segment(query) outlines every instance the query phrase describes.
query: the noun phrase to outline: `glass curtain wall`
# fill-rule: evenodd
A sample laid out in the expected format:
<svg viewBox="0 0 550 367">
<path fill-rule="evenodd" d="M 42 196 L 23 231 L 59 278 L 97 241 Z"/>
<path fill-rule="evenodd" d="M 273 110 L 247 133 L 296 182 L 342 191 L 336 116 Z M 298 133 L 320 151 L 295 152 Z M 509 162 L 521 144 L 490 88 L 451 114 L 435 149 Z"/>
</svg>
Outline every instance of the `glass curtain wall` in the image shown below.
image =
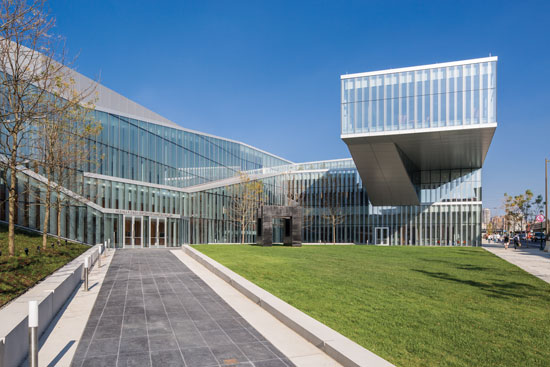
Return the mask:
<svg viewBox="0 0 550 367">
<path fill-rule="evenodd" d="M 234 176 L 240 172 L 286 164 L 290 162 L 243 144 L 188 131 L 155 124 L 100 111 L 95 111 L 96 120 L 100 122 L 103 128 L 100 134 L 93 143 L 96 151 L 95 164 L 90 163 L 84 170 L 105 175 L 163 185 L 178 187 L 187 187 Z"/>
<path fill-rule="evenodd" d="M 105 224 L 105 219 L 102 212 L 80 201 L 64 195 L 60 196 L 61 203 L 58 217 L 57 196 L 54 191 L 51 198 L 50 217 L 46 230 L 53 235 L 57 235 L 64 239 L 75 240 L 84 243 L 98 243 L 104 240 Z M 44 226 L 45 208 L 43 204 L 45 200 L 45 193 L 43 184 L 30 176 L 20 172 L 17 177 L 17 196 L 15 218 L 15 224 L 33 230 L 42 230 Z M 2 172 L 0 180 L 0 221 L 8 222 L 8 189 L 10 177 Z"/>
<path fill-rule="evenodd" d="M 359 175 L 351 160 L 334 161 L 307 163 L 296 165 L 296 170 L 262 180 L 264 184 L 266 205 L 289 205 L 291 200 L 303 207 L 303 241 L 307 243 L 329 243 L 333 241 L 333 233 L 337 243 L 383 244 L 378 240 L 383 237 L 386 245 L 479 245 L 481 220 L 481 170 L 437 170 L 418 173 L 415 177 L 423 203 L 419 206 L 375 207 L 370 204 Z M 190 243 L 235 243 L 241 240 L 239 223 L 232 221 L 230 211 L 234 184 L 189 195 Z M 251 223 L 246 229 L 245 242 L 255 242 L 255 224 Z M 274 231 L 274 241 L 281 236 Z"/>
<path fill-rule="evenodd" d="M 437 170 L 420 172 L 412 178 L 420 190 L 421 206 L 375 207 L 370 204 L 359 175 L 350 159 L 345 160 L 296 164 L 293 170 L 263 179 L 266 205 L 289 205 L 292 199 L 304 208 L 303 241 L 313 243 L 333 242 L 333 235 L 337 242 L 398 245 L 480 245 L 481 211 L 481 170 Z M 100 207 L 101 211 L 76 200 L 67 200 L 61 211 L 61 236 L 92 244 L 108 239 L 119 248 L 125 245 L 144 247 L 167 246 L 179 246 L 183 243 L 239 243 L 241 236 L 239 223 L 232 220 L 229 212 L 236 184 L 192 193 L 124 182 L 85 177 L 84 184 L 85 197 Z M 41 229 L 45 211 L 38 198 L 43 193 L 38 182 L 22 174 L 18 181 L 20 191 L 17 214 L 17 223 L 25 227 Z M 55 235 L 57 230 L 57 211 L 52 207 L 48 231 Z M 255 228 L 253 222 L 246 228 L 245 242 L 255 242 Z M 0 207 L 0 220 L 7 220 L 7 200 Z M 0 193 L 7 198 L 7 185 L 2 181 Z"/>
<path fill-rule="evenodd" d="M 349 134 L 445 127 L 486 124 L 496 122 L 496 61 L 491 61 L 443 67 L 435 67 L 417 70 L 342 79 L 342 120 L 341 131 L 343 135 Z"/>
</svg>

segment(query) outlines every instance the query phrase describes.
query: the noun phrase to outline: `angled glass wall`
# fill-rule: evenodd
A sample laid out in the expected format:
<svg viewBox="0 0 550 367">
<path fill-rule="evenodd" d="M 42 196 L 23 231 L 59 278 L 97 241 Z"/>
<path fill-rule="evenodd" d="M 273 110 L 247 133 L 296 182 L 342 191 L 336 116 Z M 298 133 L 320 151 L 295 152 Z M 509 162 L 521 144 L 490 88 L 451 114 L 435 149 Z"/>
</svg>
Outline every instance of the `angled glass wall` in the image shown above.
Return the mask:
<svg viewBox="0 0 550 367">
<path fill-rule="evenodd" d="M 291 162 L 249 146 L 239 143 L 198 133 L 143 121 L 101 111 L 95 111 L 96 120 L 100 122 L 103 128 L 96 140 L 92 143 L 96 150 L 95 164 L 89 164 L 84 170 L 104 175 L 156 184 L 178 187 L 187 187 L 234 176 L 239 172 L 292 163 Z"/>
</svg>

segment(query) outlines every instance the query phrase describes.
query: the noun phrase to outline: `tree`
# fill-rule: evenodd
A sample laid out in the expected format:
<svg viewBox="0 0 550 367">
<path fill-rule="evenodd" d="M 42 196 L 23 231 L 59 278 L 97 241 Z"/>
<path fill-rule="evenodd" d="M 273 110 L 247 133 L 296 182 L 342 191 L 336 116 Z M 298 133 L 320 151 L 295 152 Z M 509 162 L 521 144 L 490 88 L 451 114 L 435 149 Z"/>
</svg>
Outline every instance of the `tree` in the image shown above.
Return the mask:
<svg viewBox="0 0 550 367">
<path fill-rule="evenodd" d="M 493 223 L 491 220 L 488 224 L 487 222 L 487 228 L 486 230 L 488 235 L 491 235 L 493 232 Z"/>
<path fill-rule="evenodd" d="M 527 221 L 528 221 L 531 214 L 532 201 L 533 195 L 532 191 L 528 189 L 524 194 L 519 195 L 515 197 L 516 204 L 521 214 L 521 226 L 522 230 L 525 230 Z"/>
<path fill-rule="evenodd" d="M 80 108 L 74 112 L 78 118 L 74 118 L 72 123 L 66 124 L 66 128 L 62 135 L 61 143 L 58 148 L 57 163 L 54 167 L 54 179 L 58 184 L 54 185 L 56 196 L 55 204 L 57 217 L 57 242 L 60 243 L 61 227 L 61 211 L 63 206 L 68 207 L 74 203 L 81 203 L 69 195 L 65 194 L 66 189 L 84 198 L 84 187 L 83 182 L 79 182 L 77 173 L 86 164 L 96 165 L 100 162 L 92 157 L 95 157 L 95 146 L 92 141 L 100 132 L 102 128 L 101 124 L 93 119 L 91 102 L 84 107 Z M 102 156 L 97 159 L 103 159 Z"/>
<path fill-rule="evenodd" d="M 229 211 L 227 213 L 230 219 L 238 223 L 240 227 L 241 239 L 241 243 L 244 243 L 246 230 L 255 222 L 257 209 L 263 205 L 264 201 L 264 189 L 262 181 L 254 181 L 245 172 L 240 172 L 240 183 L 233 186 Z"/>
<path fill-rule="evenodd" d="M 509 231 L 516 231 L 517 223 L 520 222 L 521 217 L 521 213 L 517 205 L 515 197 L 508 195 L 506 192 L 504 195 L 504 201 L 505 219 L 508 224 Z"/>
<path fill-rule="evenodd" d="M 17 193 L 17 175 L 28 164 L 29 154 L 28 135 L 32 125 L 43 119 L 48 111 L 46 107 L 50 98 L 47 89 L 63 67 L 63 53 L 57 54 L 59 39 L 52 36 L 51 31 L 54 25 L 54 20 L 48 16 L 45 6 L 45 0 L 1 0 L 0 5 L 0 115 L 1 124 L 0 145 L 1 162 L 4 182 L 8 184 L 8 239 L 9 255 L 13 256 L 15 252 L 14 239 Z"/>
<path fill-rule="evenodd" d="M 90 97 L 94 90 L 93 86 L 87 89 L 78 91 L 74 88 L 75 80 L 71 78 L 69 69 L 61 70 L 54 80 L 55 84 L 48 88 L 51 97 L 46 102 L 45 106 L 46 112 L 44 118 L 36 122 L 32 128 L 31 141 L 33 162 L 35 167 L 40 167 L 46 179 L 44 187 L 44 200 L 39 192 L 37 196 L 38 200 L 42 202 L 45 212 L 43 220 L 43 234 L 42 247 L 46 249 L 48 229 L 50 220 L 50 210 L 52 206 L 52 194 L 55 194 L 55 201 L 58 243 L 60 242 L 61 228 L 61 211 L 63 202 L 70 200 L 70 196 L 64 194 L 64 188 L 75 190 L 71 183 L 76 180 L 76 173 L 85 161 L 90 160 L 91 146 L 90 139 L 94 137 L 99 133 L 101 126 L 92 118 L 93 104 Z"/>
<path fill-rule="evenodd" d="M 320 204 L 323 213 L 322 217 L 329 223 L 332 229 L 332 241 L 334 245 L 336 242 L 336 227 L 344 222 L 345 218 L 344 204 L 347 193 L 339 187 L 336 176 L 329 173 L 322 181 L 322 185 L 320 196 Z"/>
<path fill-rule="evenodd" d="M 524 230 L 533 213 L 531 209 L 534 204 L 539 206 L 539 199 L 542 203 L 542 196 L 540 195 L 533 202 L 533 194 L 531 190 L 527 189 L 524 194 L 513 196 L 504 193 L 504 201 L 505 217 L 507 221 L 513 223 L 513 231 L 519 222 L 521 230 Z"/>
</svg>

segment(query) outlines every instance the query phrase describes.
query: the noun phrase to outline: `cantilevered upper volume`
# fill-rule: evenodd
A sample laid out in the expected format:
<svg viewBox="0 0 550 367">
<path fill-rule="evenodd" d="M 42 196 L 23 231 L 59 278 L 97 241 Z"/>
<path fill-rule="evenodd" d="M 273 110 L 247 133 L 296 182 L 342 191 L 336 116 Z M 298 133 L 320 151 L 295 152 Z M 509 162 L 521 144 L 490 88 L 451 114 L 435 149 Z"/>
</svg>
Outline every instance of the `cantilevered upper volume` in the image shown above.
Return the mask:
<svg viewBox="0 0 550 367">
<path fill-rule="evenodd" d="M 496 70 L 497 56 L 470 60 L 346 75 L 341 76 L 342 90 L 342 108 L 341 137 L 347 144 L 373 205 L 419 205 L 418 189 L 412 178 L 415 172 L 438 169 L 481 168 L 488 150 L 497 125 L 496 112 Z"/>
</svg>

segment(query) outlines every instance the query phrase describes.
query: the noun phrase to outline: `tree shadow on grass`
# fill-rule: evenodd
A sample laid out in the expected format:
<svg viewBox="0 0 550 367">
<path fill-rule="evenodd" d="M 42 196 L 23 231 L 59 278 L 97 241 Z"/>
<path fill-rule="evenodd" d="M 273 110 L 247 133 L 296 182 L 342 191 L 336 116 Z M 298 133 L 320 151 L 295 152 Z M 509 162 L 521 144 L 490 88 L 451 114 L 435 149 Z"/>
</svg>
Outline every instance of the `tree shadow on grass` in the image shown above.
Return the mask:
<svg viewBox="0 0 550 367">
<path fill-rule="evenodd" d="M 414 271 L 428 276 L 434 278 L 465 285 L 477 288 L 488 293 L 488 296 L 496 298 L 518 298 L 518 299 L 535 296 L 539 297 L 541 296 L 550 299 L 547 295 L 542 294 L 538 292 L 537 288 L 529 284 L 517 282 L 490 282 L 486 283 L 473 280 L 461 279 L 444 272 L 434 272 L 418 269 L 411 269 Z"/>
<path fill-rule="evenodd" d="M 458 269 L 465 270 L 478 271 L 482 271 L 493 270 L 493 268 L 486 267 L 480 266 L 470 265 L 467 264 L 463 265 L 457 265 L 456 268 Z"/>
<path fill-rule="evenodd" d="M 259 244 L 254 243 L 250 244 L 246 244 L 250 246 L 263 247 L 267 248 L 274 247 L 293 247 L 290 245 L 286 245 L 282 243 L 274 243 L 270 246 L 266 246 Z"/>
<path fill-rule="evenodd" d="M 42 234 L 35 231 L 26 230 L 23 228 L 17 228 L 16 226 L 15 230 L 15 234 L 23 234 L 30 237 L 42 237 Z M 6 223 L 0 223 L 0 233 L 7 233 L 8 231 L 8 224 Z"/>
<path fill-rule="evenodd" d="M 463 270 L 480 271 L 486 271 L 490 270 L 493 271 L 496 269 L 492 267 L 486 267 L 467 264 L 458 263 L 453 261 L 443 260 L 437 259 L 439 260 L 433 259 L 421 258 L 420 260 L 426 261 L 427 262 L 436 263 L 447 264 L 452 266 L 457 269 Z"/>
</svg>

